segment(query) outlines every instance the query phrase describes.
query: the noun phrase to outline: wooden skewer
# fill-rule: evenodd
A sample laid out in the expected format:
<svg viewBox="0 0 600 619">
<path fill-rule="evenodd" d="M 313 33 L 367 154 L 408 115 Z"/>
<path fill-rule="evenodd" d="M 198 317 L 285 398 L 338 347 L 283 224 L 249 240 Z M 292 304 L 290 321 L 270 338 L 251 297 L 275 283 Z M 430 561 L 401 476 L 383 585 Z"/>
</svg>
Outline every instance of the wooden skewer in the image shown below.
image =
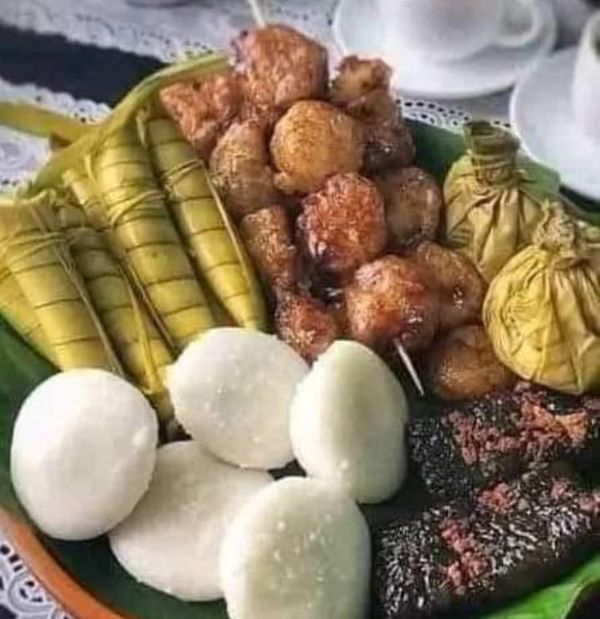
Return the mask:
<svg viewBox="0 0 600 619">
<path fill-rule="evenodd" d="M 414 365 L 410 357 L 399 338 L 395 338 L 393 341 L 394 346 L 407 371 L 421 396 L 425 396 L 425 391 L 423 387 L 422 382 Z"/>
<path fill-rule="evenodd" d="M 249 6 L 252 12 L 253 18 L 255 22 L 258 27 L 262 28 L 266 26 L 267 22 L 264 11 L 259 1 L 260 0 L 247 0 Z"/>
</svg>

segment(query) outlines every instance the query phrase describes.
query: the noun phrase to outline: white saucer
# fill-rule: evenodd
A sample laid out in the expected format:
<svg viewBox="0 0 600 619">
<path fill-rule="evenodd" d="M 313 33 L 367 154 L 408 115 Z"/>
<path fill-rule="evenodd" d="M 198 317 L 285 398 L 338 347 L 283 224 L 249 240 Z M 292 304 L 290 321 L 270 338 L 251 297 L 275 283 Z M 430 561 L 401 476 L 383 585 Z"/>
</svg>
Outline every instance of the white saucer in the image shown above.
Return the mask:
<svg viewBox="0 0 600 619">
<path fill-rule="evenodd" d="M 341 0 L 336 9 L 333 24 L 334 38 L 344 54 L 374 55 L 382 57 L 394 68 L 394 85 L 402 94 L 414 97 L 444 99 L 461 99 L 483 96 L 507 89 L 514 85 L 520 77 L 553 49 L 557 35 L 557 21 L 552 5 L 546 0 L 535 0 L 543 9 L 546 25 L 538 40 L 518 49 L 491 47 L 465 60 L 445 63 L 437 63 L 420 57 L 404 54 L 402 58 L 391 58 L 386 54 L 379 13 L 372 0 Z"/>
<path fill-rule="evenodd" d="M 524 78 L 514 91 L 511 102 L 511 121 L 522 142 L 523 146 L 530 156 L 555 169 L 561 175 L 562 184 L 593 200 L 600 200 L 600 142 L 593 139 L 580 130 L 573 117 L 571 101 L 571 86 L 577 50 L 572 48 L 557 53 L 546 59 Z"/>
</svg>

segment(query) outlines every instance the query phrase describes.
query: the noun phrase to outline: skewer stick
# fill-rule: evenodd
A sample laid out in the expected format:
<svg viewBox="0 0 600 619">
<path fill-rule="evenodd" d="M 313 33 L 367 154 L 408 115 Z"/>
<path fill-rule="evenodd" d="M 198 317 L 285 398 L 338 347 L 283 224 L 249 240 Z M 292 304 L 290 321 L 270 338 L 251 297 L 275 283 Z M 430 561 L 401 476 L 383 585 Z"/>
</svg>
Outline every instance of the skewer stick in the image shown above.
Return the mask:
<svg viewBox="0 0 600 619">
<path fill-rule="evenodd" d="M 425 392 L 421 380 L 415 367 L 410 357 L 399 338 L 395 338 L 393 341 L 394 346 L 406 369 L 421 396 L 425 396 Z"/>
<path fill-rule="evenodd" d="M 264 11 L 259 1 L 260 0 L 247 0 L 249 6 L 252 12 L 253 18 L 255 22 L 258 27 L 262 28 L 266 26 L 267 22 Z"/>
</svg>

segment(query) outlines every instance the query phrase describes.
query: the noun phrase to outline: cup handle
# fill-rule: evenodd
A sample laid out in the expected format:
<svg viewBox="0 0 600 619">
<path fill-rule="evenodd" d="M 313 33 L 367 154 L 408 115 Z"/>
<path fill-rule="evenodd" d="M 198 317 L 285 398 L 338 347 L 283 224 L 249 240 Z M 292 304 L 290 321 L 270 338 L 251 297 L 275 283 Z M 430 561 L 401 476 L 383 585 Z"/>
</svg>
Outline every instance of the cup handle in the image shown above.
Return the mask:
<svg viewBox="0 0 600 619">
<path fill-rule="evenodd" d="M 500 47 L 509 48 L 518 48 L 526 46 L 536 40 L 541 34 L 544 28 L 545 22 L 545 14 L 543 9 L 539 0 L 509 0 L 506 11 L 501 31 L 496 40 L 496 45 Z M 521 19 L 523 15 L 528 15 L 529 25 L 526 29 L 515 30 L 511 25 L 515 18 Z"/>
</svg>

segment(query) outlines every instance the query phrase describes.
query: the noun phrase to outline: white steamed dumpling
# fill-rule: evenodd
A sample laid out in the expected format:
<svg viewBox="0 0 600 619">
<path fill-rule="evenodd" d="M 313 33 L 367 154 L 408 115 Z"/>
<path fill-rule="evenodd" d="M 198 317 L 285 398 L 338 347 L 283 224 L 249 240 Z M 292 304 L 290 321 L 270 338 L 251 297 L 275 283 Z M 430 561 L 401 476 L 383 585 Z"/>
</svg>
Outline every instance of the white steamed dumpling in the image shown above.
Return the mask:
<svg viewBox="0 0 600 619">
<path fill-rule="evenodd" d="M 244 467 L 269 469 L 281 467 L 293 459 L 289 430 L 289 418 L 290 406 L 298 383 L 308 372 L 308 365 L 293 349 L 273 336 L 251 330 L 236 328 L 217 328 L 209 331 L 198 340 L 189 345 L 168 372 L 168 384 L 177 419 L 188 433 L 214 455 L 228 462 Z"/>
<path fill-rule="evenodd" d="M 240 469 L 219 461 L 205 451 L 194 440 L 168 444 L 159 449 L 155 473 L 147 493 L 130 516 L 109 534 L 110 546 L 120 564 L 136 579 L 152 587 L 187 601 L 206 601 L 222 597 L 218 569 L 219 554 L 226 526 L 253 495 L 271 483 L 272 479 L 266 472 Z"/>
<path fill-rule="evenodd" d="M 364 619 L 368 606 L 370 563 L 370 538 L 366 522 L 355 503 L 328 484 L 319 480 L 300 478 L 286 478 L 271 485 L 254 496 L 239 513 L 227 531 L 221 554 L 220 571 L 229 617 L 235 619 Z"/>
<path fill-rule="evenodd" d="M 111 529 L 129 514 L 147 489 L 155 463 L 158 427 L 155 413 L 141 392 L 118 376 L 99 369 L 79 369 L 56 374 L 38 386 L 23 403 L 15 424 L 11 452 L 11 473 L 13 484 L 20 501 L 38 527 L 52 537 L 68 540 L 81 540 L 95 537 Z"/>
<path fill-rule="evenodd" d="M 320 357 L 298 388 L 291 410 L 291 437 L 295 456 L 308 475 L 328 481 L 359 502 L 372 503 L 383 501 L 391 496 L 399 489 L 405 478 L 407 470 L 407 460 L 405 444 L 405 427 L 408 416 L 406 396 L 399 382 L 384 362 L 372 351 L 359 343 L 341 340 L 336 342 Z"/>
</svg>

